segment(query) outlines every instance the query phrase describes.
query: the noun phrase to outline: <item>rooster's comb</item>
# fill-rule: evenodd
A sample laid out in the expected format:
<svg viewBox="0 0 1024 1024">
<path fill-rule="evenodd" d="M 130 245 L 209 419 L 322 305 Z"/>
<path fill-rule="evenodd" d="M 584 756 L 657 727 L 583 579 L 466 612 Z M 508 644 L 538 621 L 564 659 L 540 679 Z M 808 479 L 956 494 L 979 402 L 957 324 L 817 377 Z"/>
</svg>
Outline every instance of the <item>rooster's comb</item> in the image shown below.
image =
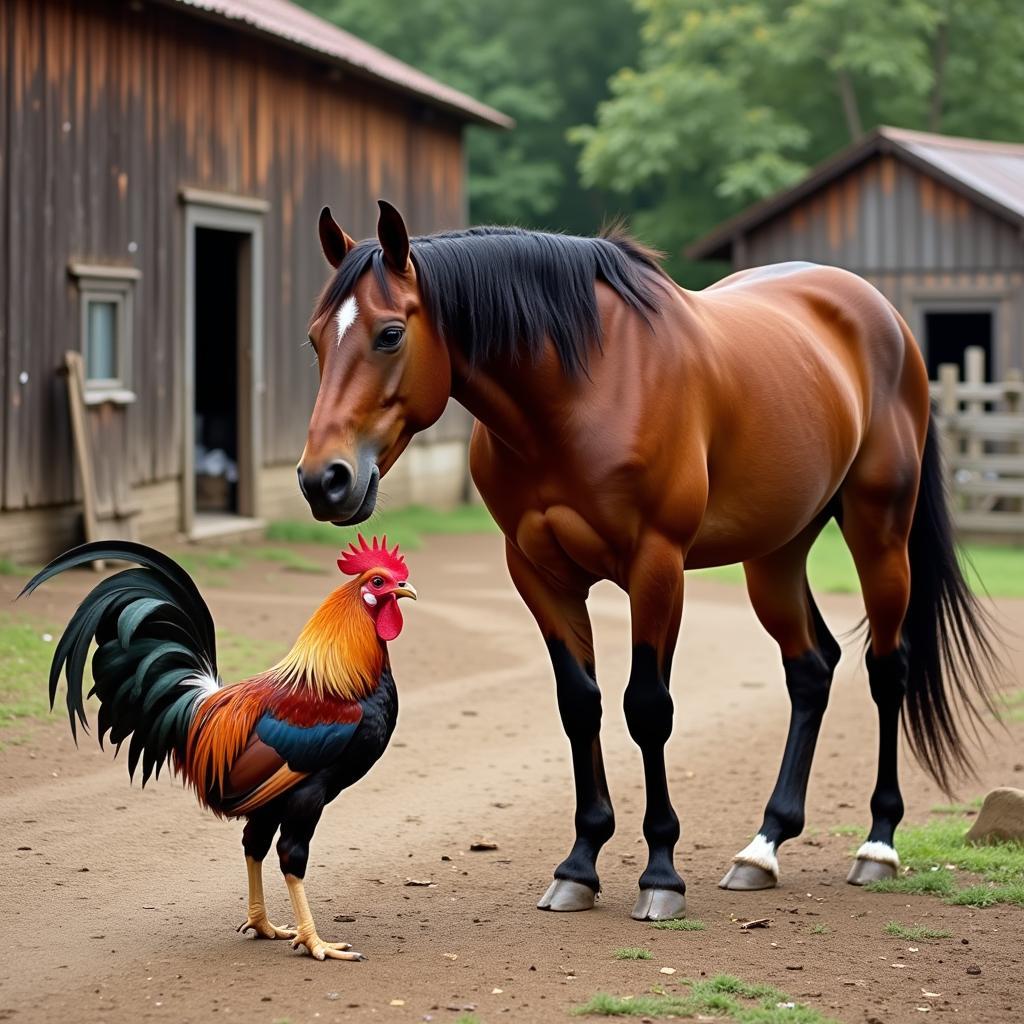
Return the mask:
<svg viewBox="0 0 1024 1024">
<path fill-rule="evenodd" d="M 358 545 L 351 543 L 348 551 L 342 551 L 337 563 L 342 573 L 355 576 L 372 569 L 385 569 L 394 574 L 398 580 L 405 580 L 408 571 L 404 558 L 399 552 L 399 547 L 396 543 L 392 551 L 388 551 L 386 535 L 380 541 L 375 536 L 369 545 L 365 538 L 359 533 L 358 538 Z"/>
</svg>

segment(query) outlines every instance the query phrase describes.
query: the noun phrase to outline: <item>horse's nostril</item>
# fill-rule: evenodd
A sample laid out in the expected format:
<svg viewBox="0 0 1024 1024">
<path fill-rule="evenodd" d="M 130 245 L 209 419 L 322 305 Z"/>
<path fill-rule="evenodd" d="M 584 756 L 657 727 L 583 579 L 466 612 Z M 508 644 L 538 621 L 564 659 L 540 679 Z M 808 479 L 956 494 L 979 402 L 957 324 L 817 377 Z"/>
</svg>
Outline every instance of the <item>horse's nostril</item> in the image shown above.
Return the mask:
<svg viewBox="0 0 1024 1024">
<path fill-rule="evenodd" d="M 296 469 L 299 488 L 303 496 L 308 500 L 309 496 L 306 483 L 306 479 L 301 466 L 297 466 Z"/>
<path fill-rule="evenodd" d="M 346 462 L 338 460 L 331 463 L 324 469 L 322 477 L 322 484 L 324 496 L 330 504 L 340 504 L 346 497 L 351 487 L 353 480 L 353 473 L 351 468 Z"/>
</svg>

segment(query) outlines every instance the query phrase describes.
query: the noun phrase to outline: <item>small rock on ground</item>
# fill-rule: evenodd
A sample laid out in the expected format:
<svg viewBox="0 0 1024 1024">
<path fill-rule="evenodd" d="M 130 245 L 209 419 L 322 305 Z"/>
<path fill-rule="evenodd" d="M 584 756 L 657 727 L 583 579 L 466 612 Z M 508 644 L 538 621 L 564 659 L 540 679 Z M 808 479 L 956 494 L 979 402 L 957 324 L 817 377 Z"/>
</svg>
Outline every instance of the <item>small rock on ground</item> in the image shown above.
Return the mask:
<svg viewBox="0 0 1024 1024">
<path fill-rule="evenodd" d="M 987 795 L 975 822 L 966 837 L 967 841 L 976 844 L 983 844 L 1002 841 L 1024 841 L 1024 790 L 1010 787 L 994 789 Z"/>
</svg>

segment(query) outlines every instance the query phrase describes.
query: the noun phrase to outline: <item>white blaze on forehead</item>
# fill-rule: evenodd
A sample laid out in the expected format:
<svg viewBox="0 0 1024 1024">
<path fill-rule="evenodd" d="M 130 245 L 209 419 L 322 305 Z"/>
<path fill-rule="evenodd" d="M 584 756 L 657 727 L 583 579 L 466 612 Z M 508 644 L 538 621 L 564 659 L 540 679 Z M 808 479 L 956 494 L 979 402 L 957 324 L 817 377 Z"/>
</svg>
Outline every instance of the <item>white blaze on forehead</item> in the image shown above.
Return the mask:
<svg viewBox="0 0 1024 1024">
<path fill-rule="evenodd" d="M 338 310 L 335 318 L 337 331 L 337 345 L 340 345 L 342 339 L 347 331 L 355 321 L 358 315 L 358 306 L 354 296 L 350 296 L 342 304 Z"/>
</svg>

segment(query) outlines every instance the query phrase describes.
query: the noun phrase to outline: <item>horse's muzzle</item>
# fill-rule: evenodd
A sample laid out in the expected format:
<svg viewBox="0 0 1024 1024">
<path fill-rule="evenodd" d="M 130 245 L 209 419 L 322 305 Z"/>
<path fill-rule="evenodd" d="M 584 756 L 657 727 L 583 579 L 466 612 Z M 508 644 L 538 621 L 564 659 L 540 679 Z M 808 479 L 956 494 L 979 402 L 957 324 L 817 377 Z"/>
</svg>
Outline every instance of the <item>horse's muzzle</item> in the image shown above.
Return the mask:
<svg viewBox="0 0 1024 1024">
<path fill-rule="evenodd" d="M 297 469 L 299 487 L 317 521 L 328 521 L 340 526 L 360 523 L 370 516 L 375 508 L 379 479 L 379 469 L 371 456 L 360 457 L 358 468 L 354 469 L 350 463 L 341 459 L 333 459 L 319 467 L 309 470 L 301 462 Z"/>
</svg>

